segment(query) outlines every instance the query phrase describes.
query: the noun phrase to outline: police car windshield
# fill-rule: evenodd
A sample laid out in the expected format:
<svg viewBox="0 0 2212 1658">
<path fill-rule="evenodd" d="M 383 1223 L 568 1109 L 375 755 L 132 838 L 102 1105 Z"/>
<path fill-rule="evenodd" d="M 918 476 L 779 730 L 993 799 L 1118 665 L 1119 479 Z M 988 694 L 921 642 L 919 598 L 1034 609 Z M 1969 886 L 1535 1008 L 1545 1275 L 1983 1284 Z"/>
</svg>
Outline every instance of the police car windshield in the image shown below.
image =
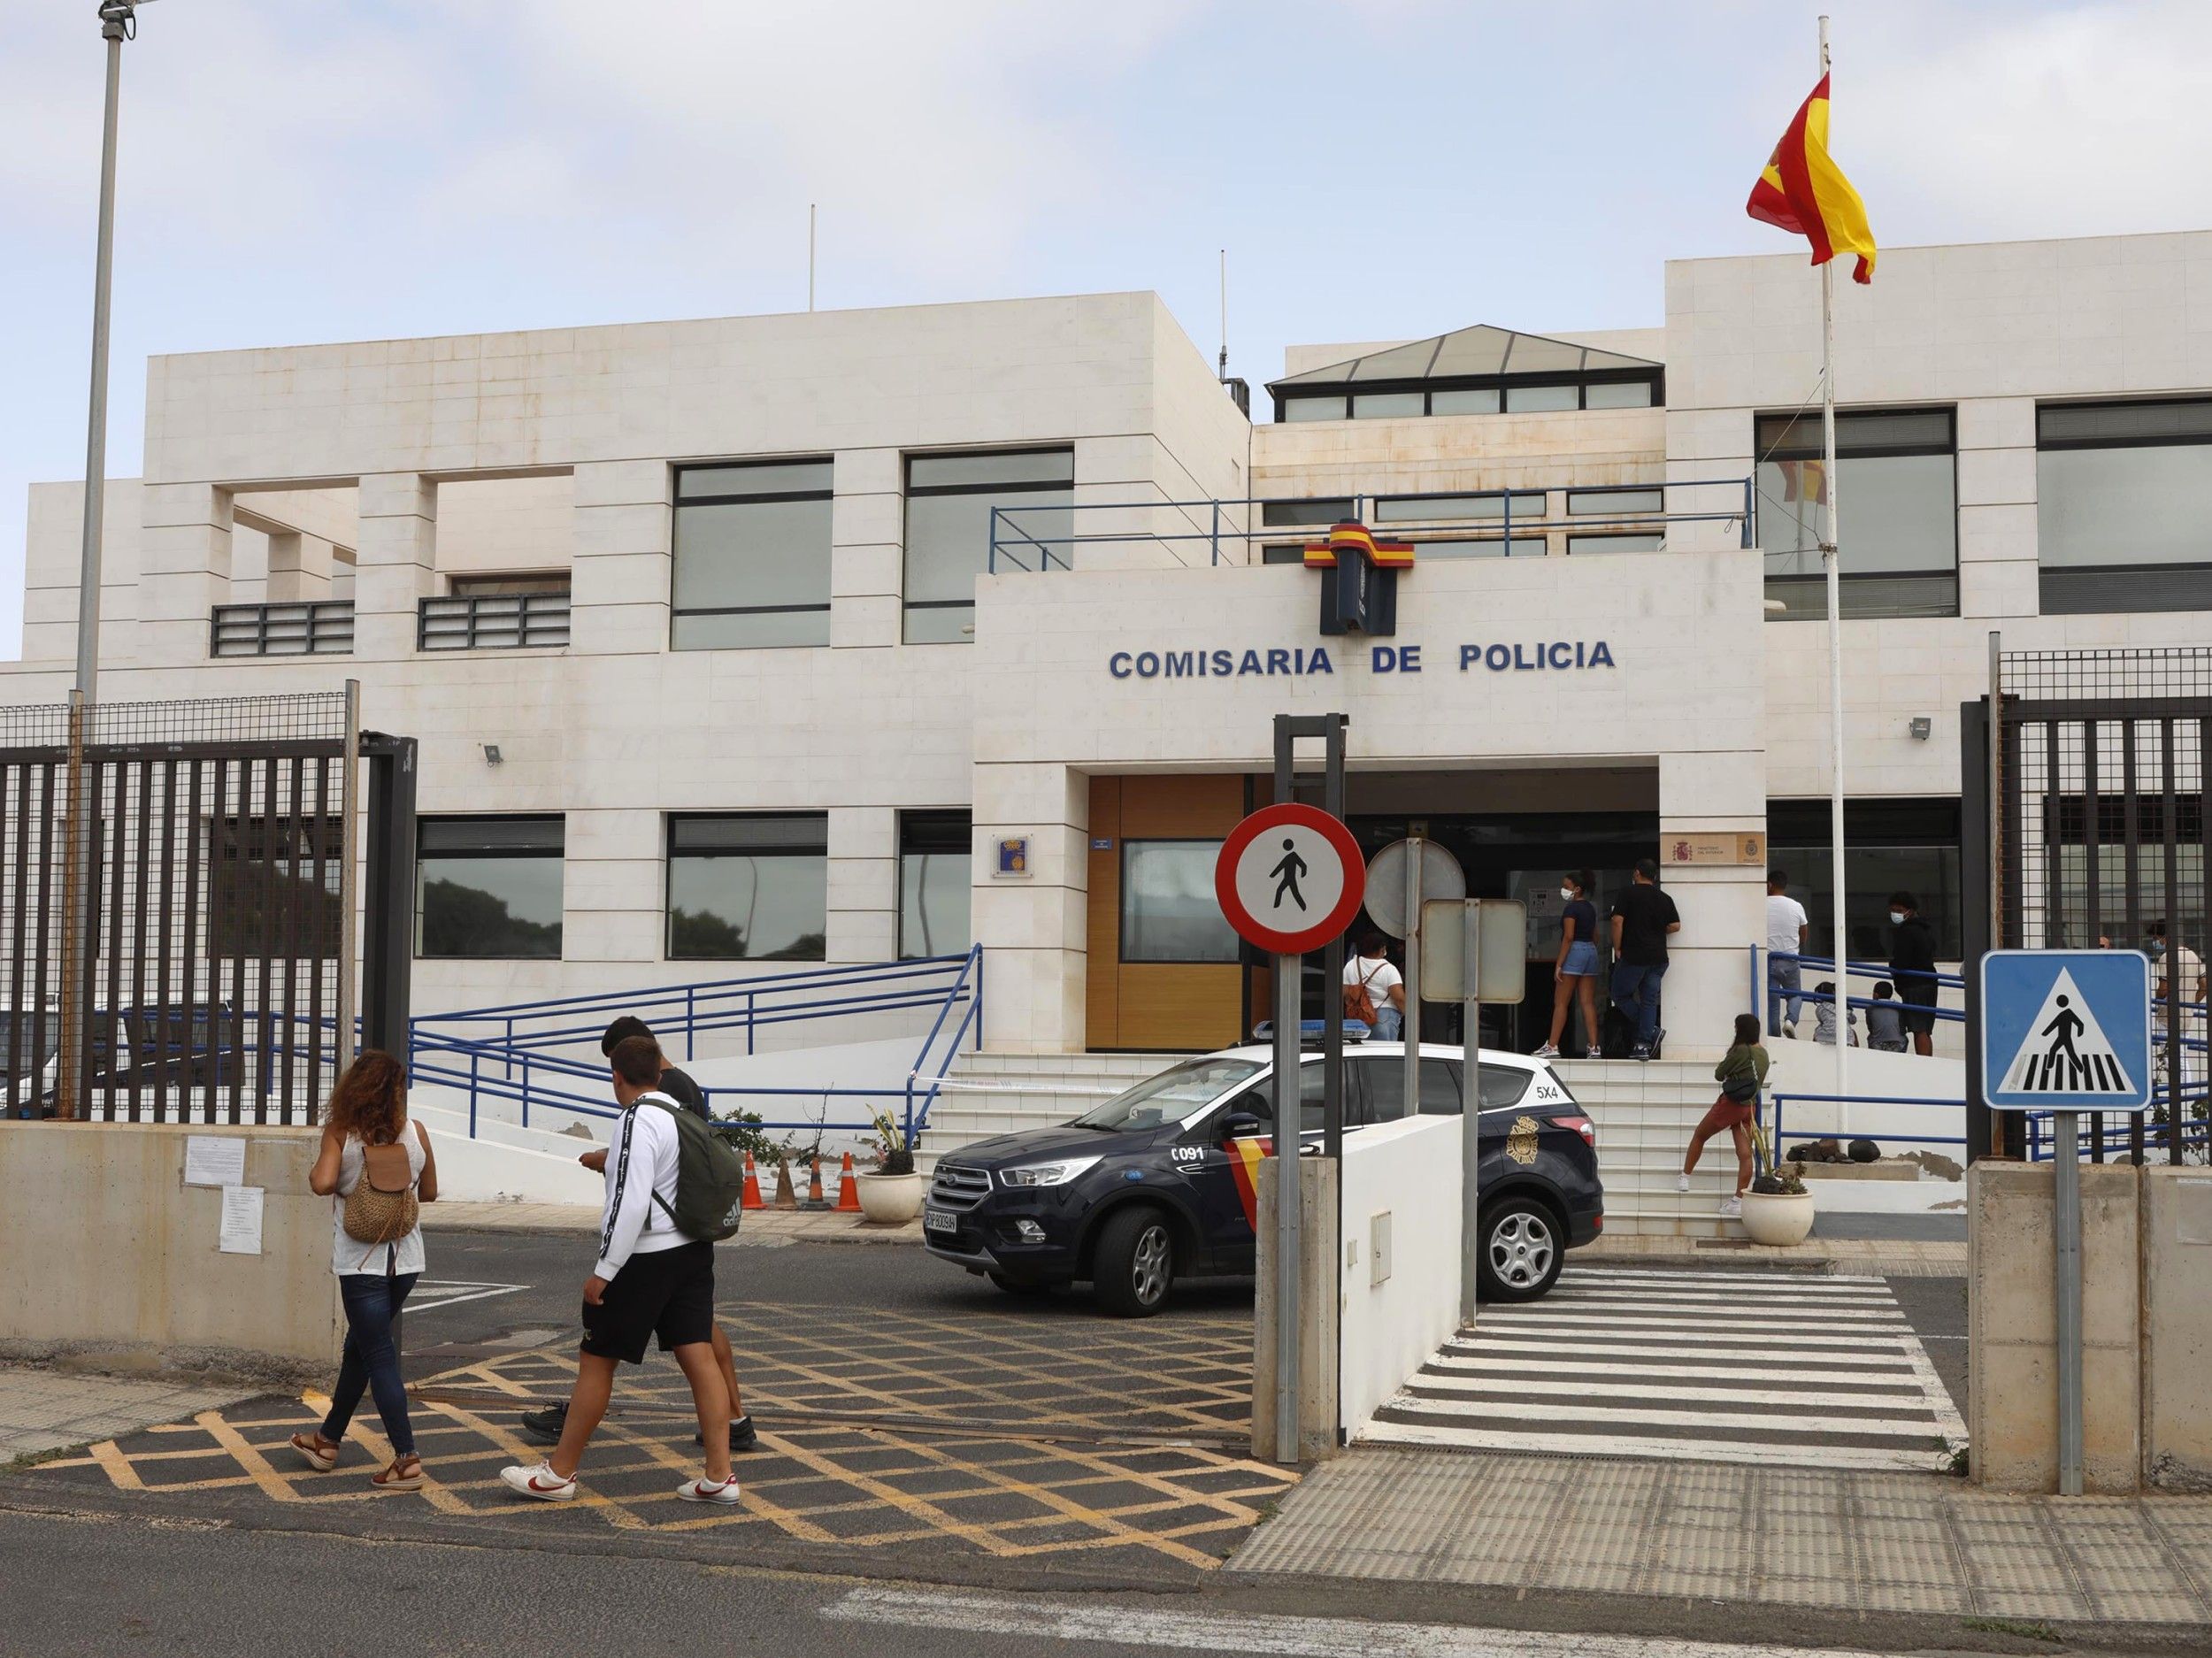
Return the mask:
<svg viewBox="0 0 2212 1658">
<path fill-rule="evenodd" d="M 1139 1129 L 1181 1120 L 1236 1085 L 1257 1074 L 1263 1066 L 1251 1061 L 1227 1057 L 1210 1057 L 1187 1061 L 1141 1083 L 1074 1120 L 1077 1125 L 1108 1130 Z"/>
</svg>

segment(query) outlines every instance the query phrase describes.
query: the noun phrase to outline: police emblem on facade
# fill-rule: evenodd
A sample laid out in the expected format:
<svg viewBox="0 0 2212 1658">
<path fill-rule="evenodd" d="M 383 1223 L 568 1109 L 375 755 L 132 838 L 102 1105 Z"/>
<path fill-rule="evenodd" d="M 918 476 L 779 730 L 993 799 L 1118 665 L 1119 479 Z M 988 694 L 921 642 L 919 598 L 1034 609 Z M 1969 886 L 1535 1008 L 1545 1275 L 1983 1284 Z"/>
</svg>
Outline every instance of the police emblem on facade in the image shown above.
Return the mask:
<svg viewBox="0 0 2212 1658">
<path fill-rule="evenodd" d="M 1383 637 L 1394 636 L 1398 574 L 1413 567 L 1414 549 L 1412 543 L 1378 540 L 1366 526 L 1354 520 L 1334 525 L 1325 541 L 1305 544 L 1303 561 L 1307 567 L 1324 571 L 1319 630 L 1324 635 L 1357 633 Z"/>
</svg>

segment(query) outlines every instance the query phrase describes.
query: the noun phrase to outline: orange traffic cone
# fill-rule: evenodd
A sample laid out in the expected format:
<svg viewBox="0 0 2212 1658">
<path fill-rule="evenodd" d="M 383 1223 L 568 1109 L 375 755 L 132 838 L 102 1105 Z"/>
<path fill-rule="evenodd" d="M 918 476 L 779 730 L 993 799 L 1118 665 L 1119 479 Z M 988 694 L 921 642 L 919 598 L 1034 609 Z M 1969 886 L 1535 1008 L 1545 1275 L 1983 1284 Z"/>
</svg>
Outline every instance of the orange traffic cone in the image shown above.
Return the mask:
<svg viewBox="0 0 2212 1658">
<path fill-rule="evenodd" d="M 757 1211 L 764 1208 L 759 1186 L 753 1154 L 749 1150 L 745 1153 L 741 1194 L 741 1209 Z"/>
<path fill-rule="evenodd" d="M 838 1212 L 857 1212 L 861 1208 L 857 1194 L 856 1183 L 852 1154 L 849 1151 L 843 1154 L 839 1195 L 835 1207 Z"/>
<path fill-rule="evenodd" d="M 778 1164 L 776 1192 L 773 1207 L 778 1210 L 796 1210 L 799 1205 L 795 1188 L 790 1163 L 787 1160 Z"/>
<path fill-rule="evenodd" d="M 805 1206 L 811 1209 L 826 1209 L 827 1205 L 823 1185 L 819 1158 L 818 1155 L 811 1160 L 810 1165 L 810 1180 Z"/>
</svg>

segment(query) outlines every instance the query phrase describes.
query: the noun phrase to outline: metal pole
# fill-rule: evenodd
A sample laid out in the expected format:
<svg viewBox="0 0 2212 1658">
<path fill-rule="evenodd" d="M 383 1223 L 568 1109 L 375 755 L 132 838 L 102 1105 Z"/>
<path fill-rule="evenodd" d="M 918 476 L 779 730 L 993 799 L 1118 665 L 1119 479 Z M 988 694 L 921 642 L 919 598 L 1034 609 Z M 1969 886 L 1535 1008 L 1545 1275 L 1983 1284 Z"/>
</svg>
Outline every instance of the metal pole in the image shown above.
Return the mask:
<svg viewBox="0 0 2212 1658">
<path fill-rule="evenodd" d="M 1299 1295 L 1301 1107 L 1300 979 L 1302 957 L 1279 954 L 1274 960 L 1275 1173 L 1278 1180 L 1275 1239 L 1276 1462 L 1288 1465 L 1300 1460 L 1300 1305 Z"/>
<path fill-rule="evenodd" d="M 816 308 L 816 249 L 817 204 L 810 203 L 809 222 L 808 312 L 812 313 Z"/>
<path fill-rule="evenodd" d="M 357 806 L 360 756 L 359 680 L 349 679 L 345 682 L 345 746 L 341 790 L 340 875 L 341 879 L 339 969 L 334 1005 L 336 1070 L 342 1076 L 357 1052 L 355 1018 L 357 998 L 359 878 L 358 842 L 360 831 Z"/>
<path fill-rule="evenodd" d="M 106 42 L 105 99 L 96 256 L 95 289 L 82 526 L 75 687 L 88 704 L 96 697 L 110 338 L 110 319 L 118 119 L 121 48 L 132 14 L 128 6 L 102 7 L 102 35 Z M 88 835 L 77 849 L 81 857 L 88 856 Z"/>
<path fill-rule="evenodd" d="M 1411 1118 L 1418 1115 L 1419 1090 L 1421 912 L 1424 886 L 1425 838 L 1415 834 L 1406 840 L 1404 901 L 1407 913 L 1406 962 L 1402 976 L 1405 1003 L 1403 1022 L 1402 1117 Z"/>
<path fill-rule="evenodd" d="M 1300 1460 L 1300 1305 L 1297 1283 L 1301 1224 L 1300 1163 L 1302 1119 L 1300 1054 L 1302 957 L 1277 953 L 1273 970 L 1276 1187 L 1275 1270 L 1276 1462 L 1289 1465 Z M 1274 724 L 1276 802 L 1290 802 L 1294 794 L 1294 737 L 1291 717 L 1279 715 Z"/>
<path fill-rule="evenodd" d="M 1825 572 L 1832 723 L 1831 837 L 1836 1034 L 1834 1063 L 1839 1130 L 1847 1136 L 1851 1127 L 1847 1075 L 1849 1030 L 1844 794 L 1844 718 L 1839 583 L 1839 480 L 1837 476 L 1832 295 L 1833 260 L 1821 265 L 1823 374 L 1824 483 L 1827 496 L 1827 534 L 1822 548 Z M 1828 18 L 1819 19 L 1820 73 L 1829 71 Z"/>
<path fill-rule="evenodd" d="M 1345 956 L 1345 940 L 1340 935 L 1330 940 L 1324 951 L 1324 973 L 1326 987 L 1324 1008 L 1324 1155 L 1333 1161 L 1342 1154 L 1344 1059 L 1342 975 Z M 1332 715 L 1326 736 L 1323 808 L 1332 817 L 1342 822 L 1346 812 L 1345 744 L 1347 720 L 1343 715 Z M 1340 1255 L 1337 1263 L 1340 1278 L 1342 1266 Z"/>
<path fill-rule="evenodd" d="M 2001 632 L 1992 629 L 1987 637 L 1987 704 L 1986 725 L 1988 915 L 1987 948 L 2007 948 L 2003 827 L 2006 817 L 2003 764 L 2004 743 Z M 1988 1154 L 2006 1155 L 2008 1140 L 2003 1115 L 1984 1109 L 1984 1143 L 1969 1147 L 1969 1163 Z M 1990 1084 L 1985 1076 L 1980 1084 L 1985 1094 Z M 1978 1015 L 1985 1017 L 1978 1002 Z M 1969 1044 L 1978 1049 L 1978 1039 Z"/>
<path fill-rule="evenodd" d="M 2055 1199 L 2054 1222 L 2055 1248 L 2059 1474 L 2059 1495 L 2078 1496 L 2083 1492 L 2083 1357 L 2081 1222 L 2077 1112 L 2067 1110 L 2055 1113 Z"/>
<path fill-rule="evenodd" d="M 1477 1296 L 1482 1242 L 1479 1220 L 1480 1149 L 1479 1118 L 1480 1043 L 1479 1023 L 1480 904 L 1472 898 L 1463 901 L 1463 1030 L 1461 1201 L 1462 1225 L 1459 1323 L 1462 1328 L 1473 1327 L 1477 1319 Z"/>
</svg>

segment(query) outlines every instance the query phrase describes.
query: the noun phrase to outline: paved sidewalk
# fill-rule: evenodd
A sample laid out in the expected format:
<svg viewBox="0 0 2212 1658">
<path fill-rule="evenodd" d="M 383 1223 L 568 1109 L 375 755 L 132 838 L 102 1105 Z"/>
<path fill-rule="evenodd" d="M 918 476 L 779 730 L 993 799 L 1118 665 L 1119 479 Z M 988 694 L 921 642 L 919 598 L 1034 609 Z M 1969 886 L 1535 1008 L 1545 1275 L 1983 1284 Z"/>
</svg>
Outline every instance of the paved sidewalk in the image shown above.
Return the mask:
<svg viewBox="0 0 2212 1658">
<path fill-rule="evenodd" d="M 1889 1277 L 1962 1277 L 1966 1270 L 1967 1247 L 1963 1241 L 1923 1241 L 1895 1240 L 1824 1240 L 1816 1235 L 1799 1246 L 1767 1247 L 1735 1240 L 1697 1239 L 1664 1235 L 1606 1233 L 1573 1254 L 1577 1264 L 1640 1264 L 1695 1265 L 1705 1268 L 1778 1268 L 1844 1274 Z"/>
<path fill-rule="evenodd" d="M 154 1424 L 186 1419 L 249 1396 L 252 1389 L 213 1387 L 159 1378 L 132 1379 L 51 1370 L 29 1365 L 0 1364 L 0 1466 L 22 1458 L 134 1432 Z"/>
<path fill-rule="evenodd" d="M 919 1243 L 922 1234 L 919 1221 L 895 1226 L 875 1225 L 849 1212 L 763 1209 L 747 1212 L 734 1243 L 760 1245 L 795 1242 L 855 1244 Z M 472 1230 L 592 1233 L 597 1230 L 600 1214 L 598 1206 L 525 1202 L 467 1202 L 442 1201 L 422 1208 L 423 1223 L 426 1230 Z"/>
<path fill-rule="evenodd" d="M 2203 1624 L 2212 1618 L 2212 1497 L 2043 1499 L 1984 1493 L 1961 1481 L 1934 1475 L 1833 1473 L 1786 1464 L 1732 1466 L 1361 1448 L 1311 1473 L 1228 1562 L 1231 1572 L 1381 1580 L 1409 1584 L 1747 1601 L 1762 1605 L 2094 1623 Z"/>
</svg>

